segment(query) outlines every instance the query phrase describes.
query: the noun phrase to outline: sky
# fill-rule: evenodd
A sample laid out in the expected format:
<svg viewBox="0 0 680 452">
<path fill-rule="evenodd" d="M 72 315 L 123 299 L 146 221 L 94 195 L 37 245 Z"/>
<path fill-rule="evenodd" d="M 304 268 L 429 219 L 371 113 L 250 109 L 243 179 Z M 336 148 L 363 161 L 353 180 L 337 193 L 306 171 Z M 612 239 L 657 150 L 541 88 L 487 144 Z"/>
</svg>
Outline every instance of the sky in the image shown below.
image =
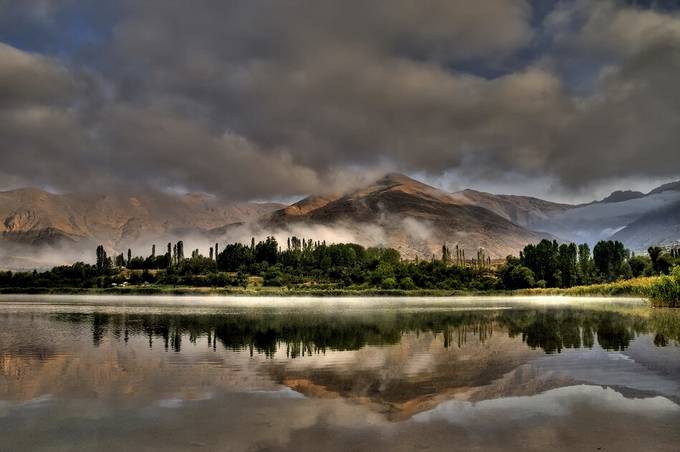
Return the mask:
<svg viewBox="0 0 680 452">
<path fill-rule="evenodd" d="M 526 194 L 560 201 L 579 202 L 602 197 L 614 189 L 646 190 L 680 177 L 680 14 L 678 1 L 552 0 L 388 0 L 144 0 L 0 0 L 0 190 L 36 185 L 55 192 L 125 190 L 199 191 L 234 200 L 290 199 L 307 194 L 343 190 L 391 171 L 403 172 L 448 190 L 471 188 L 500 193 Z"/>
</svg>

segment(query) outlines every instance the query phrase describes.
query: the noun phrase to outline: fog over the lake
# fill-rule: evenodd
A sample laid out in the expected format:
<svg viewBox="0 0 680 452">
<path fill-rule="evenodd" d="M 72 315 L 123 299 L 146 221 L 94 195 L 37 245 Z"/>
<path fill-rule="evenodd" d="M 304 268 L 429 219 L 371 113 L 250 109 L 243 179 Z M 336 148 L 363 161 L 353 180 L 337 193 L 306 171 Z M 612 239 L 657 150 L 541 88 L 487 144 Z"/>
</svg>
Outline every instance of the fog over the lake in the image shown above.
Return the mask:
<svg viewBox="0 0 680 452">
<path fill-rule="evenodd" d="M 237 1 L 207 0 L 188 2 L 162 0 L 102 2 L 76 0 L 0 1 L 0 190 L 34 185 L 54 191 L 145 189 L 200 191 L 231 199 L 278 199 L 341 189 L 386 171 L 403 171 L 451 190 L 470 187 L 570 201 L 592 200 L 615 188 L 649 189 L 661 182 L 679 178 L 680 161 L 680 12 L 665 2 L 631 1 L 426 0 L 422 1 Z"/>
</svg>

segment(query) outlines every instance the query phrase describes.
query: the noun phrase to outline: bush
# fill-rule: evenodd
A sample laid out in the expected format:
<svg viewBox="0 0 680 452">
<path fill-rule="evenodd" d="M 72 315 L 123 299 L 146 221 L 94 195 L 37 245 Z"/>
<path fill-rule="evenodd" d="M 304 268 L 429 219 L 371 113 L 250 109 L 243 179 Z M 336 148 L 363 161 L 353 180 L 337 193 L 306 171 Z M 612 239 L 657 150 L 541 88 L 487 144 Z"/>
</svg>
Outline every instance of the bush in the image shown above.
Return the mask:
<svg viewBox="0 0 680 452">
<path fill-rule="evenodd" d="M 650 285 L 650 299 L 653 306 L 660 307 L 680 307 L 680 266 L 675 266 L 670 275 L 660 277 Z"/>
<path fill-rule="evenodd" d="M 401 278 L 399 285 L 401 289 L 408 290 L 412 290 L 416 288 L 416 286 L 411 277 L 406 277 L 402 279 Z"/>
<path fill-rule="evenodd" d="M 279 287 L 285 285 L 285 278 L 283 273 L 279 265 L 275 265 L 267 268 L 263 273 L 264 286 L 275 287 Z"/>
<path fill-rule="evenodd" d="M 669 274 L 673 266 L 673 259 L 669 254 L 664 254 L 657 259 L 656 266 L 657 269 L 660 274 Z"/>
<path fill-rule="evenodd" d="M 640 256 L 633 256 L 628 260 L 628 264 L 630 265 L 633 277 L 639 277 L 645 275 L 645 270 L 649 265 L 651 269 L 651 262 L 648 257 Z"/>
<path fill-rule="evenodd" d="M 504 287 L 509 290 L 524 289 L 533 287 L 536 285 L 534 272 L 525 266 L 519 265 L 513 265 L 510 262 L 499 269 L 498 274 L 502 281 Z"/>
<path fill-rule="evenodd" d="M 398 286 L 397 285 L 396 279 L 392 277 L 387 277 L 389 278 L 385 278 L 382 280 L 381 287 L 384 289 L 394 289 Z"/>
</svg>

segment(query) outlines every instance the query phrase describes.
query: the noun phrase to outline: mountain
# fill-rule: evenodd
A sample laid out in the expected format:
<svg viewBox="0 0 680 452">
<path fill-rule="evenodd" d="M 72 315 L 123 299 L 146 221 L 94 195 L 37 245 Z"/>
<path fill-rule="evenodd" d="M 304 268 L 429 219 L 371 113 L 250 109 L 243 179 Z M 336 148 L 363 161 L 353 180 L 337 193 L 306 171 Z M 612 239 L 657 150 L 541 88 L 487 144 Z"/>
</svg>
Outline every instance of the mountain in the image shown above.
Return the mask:
<svg viewBox="0 0 680 452">
<path fill-rule="evenodd" d="M 466 257 L 475 257 L 478 248 L 484 248 L 491 257 L 500 258 L 516 253 L 527 244 L 550 237 L 546 234 L 535 232 L 512 222 L 508 217 L 513 214 L 500 214 L 460 194 L 449 193 L 424 184 L 401 174 L 389 174 L 371 184 L 341 195 L 313 196 L 273 213 L 264 223 L 264 228 L 271 231 L 280 230 L 295 232 L 311 227 L 325 226 L 351 237 L 360 243 L 371 245 L 384 245 L 396 248 L 406 257 L 430 258 L 432 254 L 440 255 L 443 242 L 452 247 L 457 245 L 466 250 Z M 523 218 L 531 215 L 517 206 L 515 214 Z M 499 206 L 512 203 L 498 201 Z M 532 201 L 523 201 L 530 206 Z"/>
<path fill-rule="evenodd" d="M 205 194 L 195 193 L 181 195 L 164 192 L 56 194 L 33 188 L 0 192 L 0 266 L 15 268 L 41 268 L 77 260 L 91 260 L 93 247 L 102 242 L 111 253 L 125 252 L 129 246 L 137 254 L 147 254 L 151 243 L 156 243 L 161 253 L 167 241 L 184 239 L 188 250 L 199 247 L 205 254 L 210 243 L 232 241 L 249 241 L 251 236 L 260 238 L 272 233 L 283 243 L 291 235 L 330 242 L 356 242 L 368 246 L 390 246 L 398 249 L 405 258 L 427 258 L 441 253 L 441 244 L 465 249 L 467 258 L 476 257 L 476 251 L 482 247 L 494 259 L 516 254 L 527 244 L 546 238 L 594 244 L 598 240 L 615 238 L 637 252 L 652 244 L 669 244 L 680 240 L 680 182 L 665 184 L 645 194 L 632 191 L 618 191 L 600 201 L 582 205 L 559 204 L 532 197 L 494 194 L 472 190 L 449 193 L 400 174 L 393 173 L 344 193 L 312 195 L 289 206 L 272 203 L 239 203 L 227 202 Z"/>
<path fill-rule="evenodd" d="M 663 185 L 645 194 L 632 191 L 617 191 L 601 201 L 571 207 L 532 224 L 532 228 L 550 233 L 568 241 L 594 243 L 600 240 L 615 239 L 624 239 L 624 244 L 634 250 L 645 249 L 645 243 L 660 243 L 674 237 L 668 224 L 673 219 L 665 218 L 680 201 L 680 182 Z M 640 225 L 626 233 L 621 233 L 627 228 L 645 217 L 646 230 Z M 667 225 L 662 228 L 651 228 L 653 217 Z"/>
<path fill-rule="evenodd" d="M 573 208 L 571 205 L 555 203 L 532 197 L 509 195 L 497 195 L 468 189 L 453 194 L 464 203 L 483 207 L 501 216 L 514 223 L 523 227 L 533 229 L 535 225 L 544 222 Z"/>
<path fill-rule="evenodd" d="M 638 191 L 626 190 L 624 191 L 616 191 L 612 193 L 607 197 L 598 202 L 603 203 L 615 203 L 627 201 L 634 199 L 642 198 L 646 196 L 644 193 Z"/>
<path fill-rule="evenodd" d="M 655 194 L 670 191 L 680 191 L 680 181 L 675 181 L 677 182 L 673 182 L 662 185 L 651 191 L 649 194 Z"/>
<path fill-rule="evenodd" d="M 112 252 L 122 252 L 129 247 L 146 247 L 155 242 L 160 246 L 170 238 L 194 235 L 210 235 L 211 230 L 232 223 L 249 222 L 284 206 L 273 203 L 226 203 L 208 195 L 192 193 L 183 195 L 155 192 L 139 194 L 54 194 L 33 188 L 0 192 L 0 262 L 22 262 L 27 266 L 33 264 L 40 267 L 58 262 L 68 262 L 84 253 L 88 258 L 96 244 L 102 243 Z"/>
<path fill-rule="evenodd" d="M 665 196 L 671 201 L 640 216 L 615 234 L 612 238 L 624 242 L 633 249 L 643 250 L 652 245 L 670 245 L 677 246 L 680 242 L 680 181 L 662 185 L 649 193 L 646 197 Z"/>
<path fill-rule="evenodd" d="M 621 241 L 633 250 L 644 250 L 650 246 L 655 245 L 660 245 L 667 246 L 672 245 L 677 246 L 680 242 L 680 202 L 679 201 L 657 210 L 652 211 L 641 216 L 613 235 L 612 239 Z"/>
</svg>

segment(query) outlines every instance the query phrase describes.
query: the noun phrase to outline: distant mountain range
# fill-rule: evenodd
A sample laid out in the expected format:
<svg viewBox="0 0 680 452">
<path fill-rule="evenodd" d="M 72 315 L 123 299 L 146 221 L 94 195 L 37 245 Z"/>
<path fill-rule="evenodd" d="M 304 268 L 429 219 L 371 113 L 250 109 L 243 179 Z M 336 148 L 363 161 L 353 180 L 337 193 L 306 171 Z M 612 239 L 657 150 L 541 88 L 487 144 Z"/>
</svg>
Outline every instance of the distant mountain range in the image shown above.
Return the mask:
<svg viewBox="0 0 680 452">
<path fill-rule="evenodd" d="M 680 239 L 680 182 L 663 185 L 646 194 L 632 191 L 617 191 L 603 200 L 583 205 L 559 204 L 527 196 L 498 195 L 471 190 L 450 193 L 430 186 L 400 174 L 389 174 L 374 182 L 346 193 L 314 195 L 288 206 L 274 203 L 230 203 L 202 194 L 179 195 L 167 193 L 123 194 L 55 194 L 33 188 L 0 192 L 0 267 L 21 268 L 43 267 L 80 258 L 89 259 L 95 244 L 103 243 L 110 252 L 124 252 L 130 246 L 140 254 L 148 254 L 152 242 L 163 252 L 166 241 L 183 239 L 206 253 L 207 246 L 217 241 L 249 240 L 250 234 L 260 238 L 272 233 L 284 241 L 287 234 L 329 241 L 354 241 L 369 246 L 385 245 L 396 248 L 407 258 L 427 258 L 440 253 L 442 243 L 465 249 L 468 257 L 474 257 L 478 248 L 484 248 L 490 257 L 499 258 L 516 253 L 526 245 L 545 238 L 590 243 L 609 238 L 620 240 L 632 249 L 641 250 L 652 244 L 670 244 Z"/>
</svg>

